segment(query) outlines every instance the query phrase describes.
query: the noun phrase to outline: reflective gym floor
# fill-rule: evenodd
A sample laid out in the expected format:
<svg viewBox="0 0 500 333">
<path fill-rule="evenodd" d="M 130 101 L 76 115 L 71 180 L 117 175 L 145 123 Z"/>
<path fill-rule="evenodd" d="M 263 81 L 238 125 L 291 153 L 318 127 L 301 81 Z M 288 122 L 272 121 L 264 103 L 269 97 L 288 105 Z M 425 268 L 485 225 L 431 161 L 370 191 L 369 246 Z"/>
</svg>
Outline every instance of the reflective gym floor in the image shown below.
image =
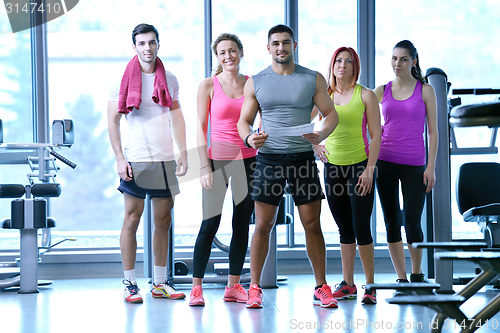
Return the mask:
<svg viewBox="0 0 500 333">
<path fill-rule="evenodd" d="M 118 333 L 123 332 L 177 332 L 181 333 L 200 332 L 389 332 L 429 332 L 429 326 L 435 311 L 421 306 L 401 306 L 388 304 L 385 299 L 392 296 L 393 291 L 381 290 L 377 293 L 378 305 L 362 305 L 360 301 L 363 291 L 364 276 L 358 272 L 354 277 L 358 288 L 358 300 L 340 300 L 338 309 L 324 309 L 312 305 L 312 295 L 314 280 L 311 274 L 304 275 L 292 274 L 286 276 L 287 280 L 279 284 L 278 289 L 264 289 L 264 309 L 246 309 L 244 304 L 226 303 L 222 300 L 224 284 L 204 284 L 205 307 L 188 307 L 188 299 L 191 285 L 179 284 L 177 288 L 188 294 L 185 300 L 152 299 L 149 292 L 148 278 L 137 278 L 144 300 L 144 304 L 126 304 L 122 298 L 123 285 L 120 278 L 55 279 L 52 284 L 40 287 L 38 294 L 18 294 L 16 289 L 0 290 L 0 332 L 8 333 L 27 332 L 45 333 L 102 332 Z M 476 295 L 467 301 L 461 308 L 469 318 L 500 292 L 487 285 Z M 500 314 L 497 314 L 477 332 L 498 332 L 500 327 Z M 394 282 L 394 274 L 376 274 L 376 283 Z M 459 332 L 460 328 L 457 323 L 449 322 L 443 332 Z M 341 280 L 341 274 L 328 274 L 329 283 L 333 285 Z M 459 290 L 464 286 L 458 285 L 453 288 Z"/>
</svg>

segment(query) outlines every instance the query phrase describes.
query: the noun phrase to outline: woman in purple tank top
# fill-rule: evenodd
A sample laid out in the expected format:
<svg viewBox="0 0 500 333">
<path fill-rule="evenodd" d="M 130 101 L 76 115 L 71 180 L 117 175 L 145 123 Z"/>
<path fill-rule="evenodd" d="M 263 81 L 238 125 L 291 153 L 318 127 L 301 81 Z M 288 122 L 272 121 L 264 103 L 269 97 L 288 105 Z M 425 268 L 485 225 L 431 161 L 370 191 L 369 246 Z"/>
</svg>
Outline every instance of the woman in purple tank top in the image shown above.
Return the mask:
<svg viewBox="0 0 500 333">
<path fill-rule="evenodd" d="M 382 127 L 381 144 L 376 173 L 376 184 L 384 216 L 389 252 L 398 277 L 397 282 L 407 282 L 404 250 L 400 227 L 404 224 L 407 244 L 424 241 L 421 226 L 421 218 L 426 196 L 435 185 L 435 165 L 438 141 L 436 106 L 436 97 L 433 87 L 425 82 L 420 68 L 417 50 L 409 40 L 403 40 L 394 46 L 391 63 L 396 77 L 387 84 L 377 87 L 374 91 L 382 107 L 384 122 Z M 424 282 L 424 275 L 421 270 L 422 250 L 408 246 L 412 267 L 410 282 Z M 423 135 L 427 123 L 428 155 L 426 165 L 426 150 Z M 403 201 L 403 210 L 400 209 L 399 192 L 400 182 Z"/>
</svg>

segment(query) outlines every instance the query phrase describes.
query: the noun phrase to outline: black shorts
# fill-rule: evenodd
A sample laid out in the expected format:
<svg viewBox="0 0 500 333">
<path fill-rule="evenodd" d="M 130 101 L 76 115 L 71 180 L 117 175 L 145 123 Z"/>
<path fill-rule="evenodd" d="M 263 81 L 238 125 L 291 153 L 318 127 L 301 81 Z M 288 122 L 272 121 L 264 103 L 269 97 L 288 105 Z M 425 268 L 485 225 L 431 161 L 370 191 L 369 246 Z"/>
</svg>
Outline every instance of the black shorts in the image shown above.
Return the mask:
<svg viewBox="0 0 500 333">
<path fill-rule="evenodd" d="M 133 179 L 130 181 L 121 180 L 118 189 L 120 192 L 125 193 L 137 198 L 144 199 L 148 193 L 151 198 L 170 198 L 180 193 L 179 186 L 175 172 L 176 170 L 176 161 L 166 161 L 164 162 L 129 162 L 133 170 Z"/>
<path fill-rule="evenodd" d="M 254 178 L 252 198 L 253 200 L 269 204 L 277 207 L 283 195 L 285 186 L 288 185 L 296 206 L 320 200 L 325 198 L 321 185 L 313 151 L 308 152 L 289 154 L 274 154 L 258 153 L 257 158 L 257 164 L 254 173 Z"/>
</svg>

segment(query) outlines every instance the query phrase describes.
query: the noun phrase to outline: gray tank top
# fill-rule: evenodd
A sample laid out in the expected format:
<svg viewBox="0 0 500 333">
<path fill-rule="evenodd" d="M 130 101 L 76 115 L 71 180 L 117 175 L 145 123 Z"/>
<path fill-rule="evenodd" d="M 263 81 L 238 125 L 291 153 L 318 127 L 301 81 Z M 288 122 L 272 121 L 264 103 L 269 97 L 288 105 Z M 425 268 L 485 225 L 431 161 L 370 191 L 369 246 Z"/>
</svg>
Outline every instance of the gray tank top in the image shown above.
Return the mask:
<svg viewBox="0 0 500 333">
<path fill-rule="evenodd" d="M 306 68 L 296 64 L 294 72 L 289 75 L 281 75 L 274 72 L 271 66 L 270 66 L 252 77 L 254 85 L 255 96 L 261 108 L 262 124 L 262 129 L 270 135 L 266 142 L 258 151 L 271 154 L 286 154 L 306 152 L 312 150 L 312 144 L 307 140 L 299 136 L 279 136 L 277 137 L 272 135 L 272 128 L 283 128 L 311 123 L 311 113 L 314 106 L 313 98 L 316 88 L 316 80 L 317 72 Z"/>
</svg>

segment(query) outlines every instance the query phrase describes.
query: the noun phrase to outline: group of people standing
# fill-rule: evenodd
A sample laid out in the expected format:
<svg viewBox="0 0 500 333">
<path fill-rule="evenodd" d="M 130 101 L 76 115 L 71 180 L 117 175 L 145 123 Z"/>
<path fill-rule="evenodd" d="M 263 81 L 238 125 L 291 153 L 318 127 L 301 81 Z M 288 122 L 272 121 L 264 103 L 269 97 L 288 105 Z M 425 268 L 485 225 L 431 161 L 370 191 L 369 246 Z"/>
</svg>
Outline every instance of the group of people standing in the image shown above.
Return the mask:
<svg viewBox="0 0 500 333">
<path fill-rule="evenodd" d="M 356 50 L 343 46 L 333 53 L 326 80 L 320 73 L 296 64 L 292 58 L 297 46 L 292 29 L 285 25 L 276 25 L 269 30 L 267 49 L 272 58 L 272 65 L 252 77 L 239 73 L 244 46 L 234 34 L 221 34 L 212 45 L 219 64 L 215 75 L 200 82 L 197 99 L 197 132 L 203 219 L 194 249 L 192 287 L 189 306 L 204 306 L 202 283 L 210 255 L 211 245 L 220 224 L 224 197 L 230 184 L 233 198 L 232 236 L 229 248 L 229 273 L 223 301 L 245 303 L 247 308 L 261 308 L 263 304 L 260 280 L 269 247 L 269 239 L 285 188 L 291 193 L 305 231 L 307 252 L 315 278 L 313 304 L 326 308 L 336 308 L 340 299 L 357 298 L 357 289 L 354 280 L 354 264 L 357 247 L 367 283 L 374 283 L 374 249 L 370 221 L 376 184 L 384 214 L 389 251 L 400 283 L 408 282 L 401 231 L 404 224 L 408 244 L 423 240 L 420 220 L 426 195 L 436 182 L 434 170 L 437 148 L 436 100 L 433 88 L 422 78 L 417 50 L 407 39 L 395 45 L 391 61 L 395 76 L 391 82 L 372 91 L 357 83 L 361 66 Z M 166 70 L 158 57 L 159 39 L 157 30 L 152 25 L 140 24 L 133 30 L 132 39 L 137 56 L 130 61 L 121 80 L 111 87 L 108 105 L 108 129 L 121 180 L 118 190 L 124 194 L 125 214 L 120 240 L 125 279 L 124 298 L 126 302 L 139 303 L 143 301 L 135 277 L 136 233 L 147 194 L 151 197 L 155 227 L 153 235 L 154 273 L 152 296 L 173 299 L 185 298 L 166 277 L 166 262 L 168 251 L 168 234 L 175 195 L 179 193 L 177 178 L 187 172 L 185 124 L 178 98 L 178 83 L 174 75 Z M 326 196 L 333 217 L 339 227 L 343 281 L 332 291 L 326 280 L 326 249 L 320 222 L 321 202 Z M 253 213 L 255 218 L 255 227 L 250 246 L 250 286 L 247 290 L 239 283 L 248 245 L 249 223 Z M 409 248 L 412 263 L 411 282 L 425 281 L 421 269 L 422 250 Z M 129 127 L 129 140 L 123 150 L 120 138 L 120 119 L 124 113 Z M 312 121 L 319 114 L 320 130 L 298 134 L 294 132 Z M 366 289 L 361 300 L 363 304 L 376 304 L 376 291 Z M 324 192 L 320 181 L 316 158 L 324 162 Z M 173 140 L 182 154 L 176 163 L 173 154 Z M 429 138 L 427 160 L 424 138 L 426 124 Z M 401 183 L 404 209 L 400 208 L 399 189 Z M 381 127 L 380 104 L 385 123 Z M 287 127 L 293 135 L 282 134 Z"/>
</svg>

